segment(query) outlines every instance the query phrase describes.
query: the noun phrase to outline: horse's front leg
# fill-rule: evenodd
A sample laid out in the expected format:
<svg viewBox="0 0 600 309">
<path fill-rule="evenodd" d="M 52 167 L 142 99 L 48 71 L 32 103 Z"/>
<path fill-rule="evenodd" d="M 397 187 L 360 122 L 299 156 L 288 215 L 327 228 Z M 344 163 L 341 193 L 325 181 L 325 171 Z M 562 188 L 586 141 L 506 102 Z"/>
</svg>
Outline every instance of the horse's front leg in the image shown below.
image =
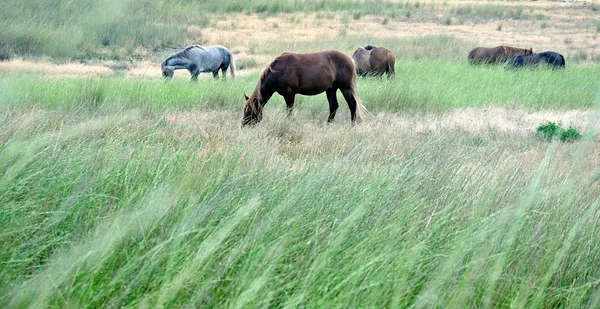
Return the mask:
<svg viewBox="0 0 600 309">
<path fill-rule="evenodd" d="M 284 99 L 286 103 L 287 109 L 287 115 L 289 118 L 292 114 L 294 105 L 295 98 L 295 94 L 292 90 L 288 90 L 288 92 L 284 95 Z"/>
<path fill-rule="evenodd" d="M 339 106 L 337 99 L 336 93 L 337 89 L 335 88 L 330 88 L 326 90 L 326 94 L 328 102 L 329 102 L 330 113 L 327 122 L 331 122 L 334 118 L 337 110 Z"/>
<path fill-rule="evenodd" d="M 188 70 L 191 75 L 191 81 L 197 81 L 198 76 L 200 72 L 199 71 L 196 65 L 192 65 L 187 68 Z"/>
</svg>

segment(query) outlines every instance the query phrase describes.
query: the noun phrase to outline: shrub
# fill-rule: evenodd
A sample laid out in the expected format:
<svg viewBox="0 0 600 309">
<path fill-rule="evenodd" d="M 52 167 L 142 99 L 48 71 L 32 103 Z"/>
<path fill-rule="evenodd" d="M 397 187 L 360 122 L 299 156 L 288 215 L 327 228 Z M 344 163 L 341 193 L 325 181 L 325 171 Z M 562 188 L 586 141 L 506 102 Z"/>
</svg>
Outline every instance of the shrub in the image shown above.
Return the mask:
<svg viewBox="0 0 600 309">
<path fill-rule="evenodd" d="M 451 25 L 452 23 L 452 16 L 448 15 L 445 18 L 444 16 L 443 23 L 443 24 L 447 25 Z"/>
<path fill-rule="evenodd" d="M 572 60 L 578 62 L 582 61 L 586 61 L 588 57 L 588 55 L 586 51 L 578 49 L 571 57 Z"/>
<path fill-rule="evenodd" d="M 540 138 L 548 140 L 552 139 L 555 136 L 557 136 L 562 128 L 562 125 L 560 121 L 557 125 L 557 123 L 550 121 L 537 127 L 537 136 Z"/>
<path fill-rule="evenodd" d="M 581 133 L 575 128 L 571 126 L 565 130 L 563 127 L 561 122 L 556 123 L 550 121 L 537 127 L 537 136 L 544 140 L 552 140 L 555 136 L 559 138 L 561 142 L 572 142 L 576 140 L 581 138 Z"/>
<path fill-rule="evenodd" d="M 575 128 L 573 127 L 569 127 L 568 129 L 561 132 L 560 137 L 561 142 L 572 142 L 581 138 L 582 136 L 580 132 Z"/>
</svg>

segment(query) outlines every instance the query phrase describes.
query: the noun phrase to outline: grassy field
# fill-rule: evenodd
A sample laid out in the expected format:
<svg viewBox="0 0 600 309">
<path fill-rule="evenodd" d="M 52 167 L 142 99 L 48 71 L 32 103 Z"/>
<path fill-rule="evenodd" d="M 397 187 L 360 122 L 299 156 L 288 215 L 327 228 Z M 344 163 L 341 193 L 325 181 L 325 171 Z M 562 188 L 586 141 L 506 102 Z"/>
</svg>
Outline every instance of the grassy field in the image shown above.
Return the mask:
<svg viewBox="0 0 600 309">
<path fill-rule="evenodd" d="M 596 81 L 582 77 L 597 74 L 597 67 L 575 66 L 564 72 L 532 71 L 508 72 L 501 68 L 475 68 L 442 62 L 427 64 L 417 61 L 406 63 L 395 81 L 383 82 L 360 79 L 359 91 L 372 113 L 357 128 L 350 128 L 347 109 L 342 104 L 336 124 L 326 125 L 327 105 L 323 96 L 301 97 L 294 118 L 287 120 L 280 97 L 268 104 L 264 121 L 253 130 L 239 130 L 241 92 L 252 90 L 257 76 L 250 75 L 226 82 L 206 79 L 196 83 L 111 77 L 82 79 L 6 73 L 0 77 L 2 104 L 0 171 L 1 220 L 0 249 L 2 262 L 0 300 L 4 307 L 122 306 L 147 307 L 436 307 L 594 307 L 596 303 L 598 231 L 596 227 L 600 189 L 594 126 L 580 129 L 589 136 L 577 143 L 542 142 L 531 130 L 516 135 L 491 126 L 472 133 L 436 122 L 436 128 L 417 129 L 428 115 L 442 115 L 456 108 L 521 108 L 529 110 L 594 109 Z M 483 77 L 496 73 L 493 85 Z M 419 79 L 410 79 L 415 69 L 420 71 Z M 567 91 L 579 84 L 580 92 Z"/>
<path fill-rule="evenodd" d="M 516 71 L 506 70 L 502 67 L 472 67 L 466 64 L 440 60 L 406 60 L 397 69 L 397 79 L 389 81 L 361 78 L 359 82 L 360 96 L 367 107 L 375 112 L 430 112 L 447 111 L 455 108 L 480 107 L 493 107 L 519 108 L 532 110 L 551 109 L 561 110 L 594 108 L 597 91 L 600 87 L 600 81 L 592 77 L 600 74 L 599 66 L 573 65 L 564 70 L 554 71 L 541 69 Z M 113 76 L 78 78 L 16 73 L 0 73 L 0 95 L 5 106 L 20 107 L 34 107 L 72 111 L 83 107 L 88 108 L 115 110 L 140 107 L 159 111 L 190 108 L 240 110 L 243 103 L 243 94 L 251 94 L 261 73 L 257 71 L 232 80 L 216 81 L 206 78 L 197 83 L 191 83 L 186 79 L 177 79 L 172 82 L 167 82 L 159 78 L 147 79 L 128 79 L 117 75 Z M 301 108 L 317 109 L 327 116 L 328 106 L 324 95 L 310 97 L 296 96 Z M 267 108 L 277 109 L 284 100 L 277 94 Z M 340 102 L 344 102 L 342 96 L 338 94 Z"/>
<path fill-rule="evenodd" d="M 502 34 L 524 26 L 551 31 L 536 42 L 567 36 L 573 41 L 558 40 L 565 46 L 594 46 L 596 27 L 588 19 L 567 16 L 578 31 L 569 36 L 553 25 L 565 6 L 527 3 L 390 1 L 225 1 L 223 6 L 193 1 L 28 1 L 11 1 L 0 14 L 0 51 L 32 62 L 30 70 L 0 69 L 0 308 L 182 308 L 502 308 L 600 308 L 600 228 L 600 176 L 599 161 L 600 73 L 591 51 L 584 57 L 571 49 L 565 71 L 533 70 L 510 71 L 500 67 L 470 67 L 464 57 L 476 40 L 467 30 Z M 283 99 L 276 95 L 266 107 L 263 122 L 250 129 L 240 129 L 244 93 L 251 94 L 264 63 L 284 50 L 306 51 L 337 47 L 347 54 L 364 41 L 389 46 L 398 56 L 395 80 L 358 79 L 358 93 L 370 112 L 357 126 L 350 126 L 348 109 L 342 98 L 335 122 L 325 124 L 329 109 L 324 95 L 298 98 L 294 115 L 287 119 Z M 217 81 L 204 76 L 192 84 L 185 72 L 166 82 L 156 73 L 137 75 L 126 69 L 106 69 L 102 73 L 62 74 L 58 68 L 68 59 L 84 59 L 88 68 L 107 59 L 138 58 L 154 67 L 166 53 L 200 33 L 209 43 L 231 42 L 241 69 L 235 80 Z M 545 141 L 537 137 L 535 128 L 549 121 L 575 127 L 584 137 L 576 142 Z M 425 32 L 446 27 L 457 34 L 402 36 L 410 30 L 395 28 L 409 24 Z M 595 2 L 575 9 L 585 15 L 598 11 Z M 297 28 L 307 31 L 280 36 Z M 330 32 L 319 32 L 327 21 Z M 261 29 L 249 27 L 262 20 Z"/>
</svg>

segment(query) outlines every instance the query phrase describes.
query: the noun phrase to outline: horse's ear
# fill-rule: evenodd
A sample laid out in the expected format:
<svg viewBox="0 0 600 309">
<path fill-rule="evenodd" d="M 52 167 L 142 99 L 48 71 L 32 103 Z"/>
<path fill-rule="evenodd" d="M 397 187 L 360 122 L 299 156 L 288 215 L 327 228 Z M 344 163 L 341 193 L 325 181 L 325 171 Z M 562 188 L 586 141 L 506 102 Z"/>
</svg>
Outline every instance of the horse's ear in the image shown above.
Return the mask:
<svg viewBox="0 0 600 309">
<path fill-rule="evenodd" d="M 244 92 L 245 101 L 246 99 L 246 102 L 249 98 Z"/>
</svg>

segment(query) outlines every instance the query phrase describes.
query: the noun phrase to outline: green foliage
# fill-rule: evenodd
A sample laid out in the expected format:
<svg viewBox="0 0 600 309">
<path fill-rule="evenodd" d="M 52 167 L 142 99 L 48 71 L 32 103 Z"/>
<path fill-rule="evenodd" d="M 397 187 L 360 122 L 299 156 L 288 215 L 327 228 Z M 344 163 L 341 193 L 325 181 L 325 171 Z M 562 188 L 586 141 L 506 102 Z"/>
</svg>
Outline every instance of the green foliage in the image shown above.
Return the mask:
<svg viewBox="0 0 600 309">
<path fill-rule="evenodd" d="M 121 110 L 52 109 L 9 106 L 1 100 L 0 143 L 0 222 L 0 260 L 11 267 L 0 267 L 2 307 L 67 307 L 80 304 L 91 307 L 153 307 L 244 308 L 302 306 L 311 308 L 362 307 L 394 308 L 417 307 L 434 308 L 501 307 L 510 302 L 525 308 L 594 307 L 595 283 L 600 274 L 595 264 L 582 262 L 599 260 L 600 233 L 596 227 L 600 190 L 590 178 L 599 175 L 594 165 L 573 165 L 573 157 L 580 153 L 577 144 L 568 144 L 558 153 L 550 145 L 488 133 L 472 134 L 454 130 L 445 132 L 405 130 L 393 123 L 365 123 L 354 129 L 340 122 L 326 125 L 304 112 L 287 121 L 283 110 L 274 118 L 271 106 L 264 122 L 251 130 L 239 130 L 240 106 L 219 107 L 166 105 L 163 110 L 146 110 L 124 101 Z M 205 92 L 200 83 L 157 83 L 152 95 L 175 88 L 195 93 Z M 110 98 L 109 87 L 98 85 L 89 91 L 103 89 L 102 102 Z M 141 95 L 149 90 L 121 79 L 129 87 Z"/>
<path fill-rule="evenodd" d="M 537 136 L 542 139 L 546 140 L 550 140 L 554 138 L 559 138 L 563 142 L 572 142 L 577 140 L 582 137 L 581 133 L 575 128 L 571 126 L 567 129 L 564 129 L 561 122 L 556 123 L 550 121 L 537 127 Z"/>
<path fill-rule="evenodd" d="M 575 128 L 570 126 L 570 127 L 562 132 L 561 132 L 560 136 L 560 140 L 563 142 L 572 142 L 577 140 L 581 138 L 582 136 L 580 132 Z"/>
<path fill-rule="evenodd" d="M 130 54 L 133 49 L 139 46 L 151 48 L 170 46 L 181 41 L 187 33 L 172 23 L 163 23 L 169 17 L 161 12 L 162 3 L 155 1 L 58 1 L 24 1 L 8 0 L 2 6 L 8 9 L 0 11 L 0 26 L 3 30 L 0 34 L 0 52 L 4 53 L 24 55 L 46 55 L 56 57 L 70 57 L 75 58 L 84 56 L 107 55 L 102 49 L 108 48 L 113 56 L 119 56 L 119 49 L 128 49 Z M 202 22 L 203 17 L 194 16 L 194 20 Z"/>
<path fill-rule="evenodd" d="M 452 17 L 451 15 L 447 15 L 443 18 L 442 23 L 445 25 L 451 25 L 452 23 Z"/>
<path fill-rule="evenodd" d="M 557 78 L 557 73 L 550 70 L 528 70 L 517 72 L 508 71 L 501 67 L 477 67 L 468 65 L 465 61 L 431 59 L 445 57 L 434 53 L 415 52 L 414 57 L 428 57 L 423 59 L 399 58 L 396 63 L 396 79 L 383 83 L 376 79 L 360 78 L 358 86 L 359 95 L 370 109 L 389 111 L 445 111 L 457 108 L 496 106 L 534 110 L 551 109 L 593 108 L 597 90 L 600 86 L 600 80 L 587 78 L 600 74 L 598 66 L 571 65 L 568 69 L 569 74 L 561 74 L 561 78 Z M 243 92 L 251 92 L 256 86 L 260 71 L 225 82 L 213 80 L 204 74 L 197 83 L 190 83 L 187 72 L 178 71 L 184 78 L 176 78 L 169 82 L 163 81 L 158 74 L 154 79 L 136 79 L 117 77 L 109 77 L 76 79 L 64 77 L 51 78 L 26 74 L 0 73 L 0 103 L 13 106 L 76 110 L 82 107 L 118 110 L 126 106 L 159 110 L 174 108 L 204 107 L 209 108 L 223 105 L 233 109 L 240 109 Z M 440 43 L 440 39 L 427 39 L 421 38 L 404 45 L 424 51 Z M 325 100 L 323 96 L 297 97 L 322 112 Z M 238 62 L 238 67 L 256 67 L 257 63 L 250 59 Z M 381 44 L 376 40 L 361 40 L 355 44 L 367 42 L 374 45 Z M 351 43 L 353 49 L 348 50 L 348 55 L 358 46 Z M 412 49 L 400 54 L 411 55 Z M 446 41 L 453 46 L 460 42 Z"/>
<path fill-rule="evenodd" d="M 562 130 L 563 130 L 561 122 L 557 123 L 548 121 L 547 123 L 540 125 L 537 129 L 537 133 L 538 137 L 544 139 L 549 140 L 556 136 L 559 136 Z"/>
</svg>

